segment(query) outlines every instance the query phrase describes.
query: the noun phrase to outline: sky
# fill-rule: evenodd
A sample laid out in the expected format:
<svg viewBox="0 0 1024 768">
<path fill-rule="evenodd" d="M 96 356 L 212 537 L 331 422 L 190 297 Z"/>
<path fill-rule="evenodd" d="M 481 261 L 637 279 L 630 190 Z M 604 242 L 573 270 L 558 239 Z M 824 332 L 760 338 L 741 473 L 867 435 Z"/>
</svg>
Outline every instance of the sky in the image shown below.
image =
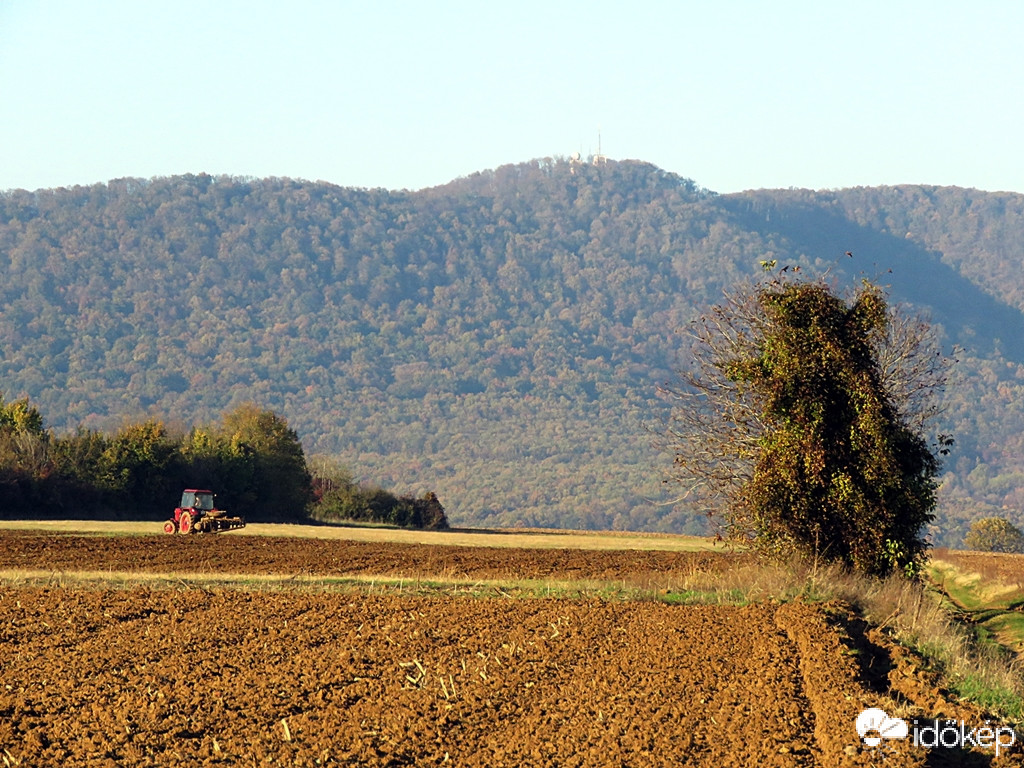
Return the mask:
<svg viewBox="0 0 1024 768">
<path fill-rule="evenodd" d="M 0 190 L 86 185 L 118 178 L 200 173 L 321 180 L 344 186 L 418 190 L 509 163 L 601 151 L 613 160 L 644 160 L 717 192 L 794 187 L 819 189 L 902 184 L 952 185 L 1024 194 L 1024 4 L 1018 0 L 834 2 L 777 0 L 568 1 L 332 0 L 0 0 Z"/>
</svg>

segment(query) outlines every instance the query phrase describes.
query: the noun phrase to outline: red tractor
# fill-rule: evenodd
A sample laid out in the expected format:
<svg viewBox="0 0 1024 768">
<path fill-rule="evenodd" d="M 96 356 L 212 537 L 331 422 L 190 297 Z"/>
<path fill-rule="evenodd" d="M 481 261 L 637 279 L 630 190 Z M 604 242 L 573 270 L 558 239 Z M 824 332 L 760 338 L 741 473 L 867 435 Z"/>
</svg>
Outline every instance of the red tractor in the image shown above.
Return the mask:
<svg viewBox="0 0 1024 768">
<path fill-rule="evenodd" d="M 183 493 L 180 505 L 174 511 L 173 518 L 164 523 L 164 532 L 170 534 L 178 533 L 185 534 L 226 531 L 246 527 L 243 518 L 228 516 L 225 511 L 216 509 L 214 505 L 214 495 L 210 490 L 186 489 Z"/>
</svg>

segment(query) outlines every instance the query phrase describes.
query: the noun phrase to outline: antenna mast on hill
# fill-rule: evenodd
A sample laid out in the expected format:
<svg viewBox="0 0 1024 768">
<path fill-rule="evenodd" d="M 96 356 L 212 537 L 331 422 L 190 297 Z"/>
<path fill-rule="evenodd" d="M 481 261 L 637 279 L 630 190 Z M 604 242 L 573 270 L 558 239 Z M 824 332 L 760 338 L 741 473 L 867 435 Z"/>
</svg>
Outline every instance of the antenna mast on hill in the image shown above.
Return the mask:
<svg viewBox="0 0 1024 768">
<path fill-rule="evenodd" d="M 601 130 L 599 126 L 598 131 L 598 147 L 597 152 L 591 159 L 592 164 L 597 165 L 602 165 L 607 163 L 608 158 L 602 153 L 601 144 Z"/>
</svg>

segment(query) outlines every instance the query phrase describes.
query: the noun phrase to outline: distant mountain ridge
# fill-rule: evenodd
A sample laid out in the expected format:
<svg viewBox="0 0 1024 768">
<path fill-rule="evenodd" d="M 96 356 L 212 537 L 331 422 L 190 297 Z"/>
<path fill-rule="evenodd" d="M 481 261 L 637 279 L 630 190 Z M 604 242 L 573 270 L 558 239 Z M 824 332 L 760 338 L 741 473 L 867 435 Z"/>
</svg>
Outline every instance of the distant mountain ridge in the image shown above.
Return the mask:
<svg viewBox="0 0 1024 768">
<path fill-rule="evenodd" d="M 454 524 L 701 530 L 702 520 L 682 505 L 669 505 L 658 474 L 671 460 L 655 453 L 641 423 L 658 421 L 666 412 L 655 386 L 670 377 L 682 350 L 678 329 L 737 280 L 755 273 L 762 258 L 802 265 L 845 286 L 865 276 L 890 284 L 892 298 L 926 311 L 964 351 L 946 411 L 957 444 L 943 488 L 939 539 L 958 543 L 970 518 L 997 510 L 1021 523 L 1024 415 L 1024 277 L 1021 273 L 1024 196 L 953 188 L 905 186 L 827 191 L 785 190 L 719 195 L 647 163 L 624 161 L 594 167 L 557 159 L 505 166 L 417 192 L 341 188 L 323 183 L 199 176 L 120 180 L 81 188 L 0 193 L 0 390 L 9 398 L 29 395 L 55 429 L 114 428 L 125 420 L 155 416 L 185 428 L 251 399 L 284 415 L 310 451 L 336 454 L 356 475 L 406 492 L 437 491 Z"/>
</svg>

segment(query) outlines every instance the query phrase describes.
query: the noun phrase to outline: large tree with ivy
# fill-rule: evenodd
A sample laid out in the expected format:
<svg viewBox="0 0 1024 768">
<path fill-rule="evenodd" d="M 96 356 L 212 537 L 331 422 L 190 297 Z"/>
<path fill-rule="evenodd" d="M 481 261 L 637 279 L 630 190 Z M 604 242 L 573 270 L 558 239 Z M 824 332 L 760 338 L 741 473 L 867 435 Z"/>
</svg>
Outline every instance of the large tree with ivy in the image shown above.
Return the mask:
<svg viewBox="0 0 1024 768">
<path fill-rule="evenodd" d="M 683 485 L 684 495 L 702 501 L 708 513 L 720 517 L 729 536 L 750 541 L 757 551 L 778 558 L 799 554 L 839 562 L 865 573 L 914 572 L 926 549 L 925 526 L 933 519 L 940 455 L 951 441 L 943 435 L 931 444 L 923 432 L 936 412 L 933 395 L 944 381 L 944 362 L 928 323 L 902 316 L 890 308 L 881 289 L 866 281 L 846 300 L 822 281 L 803 281 L 785 274 L 734 293 L 694 325 L 692 364 L 680 371 L 681 383 L 666 391 L 678 399 L 667 434 L 675 458 L 672 479 Z"/>
</svg>

